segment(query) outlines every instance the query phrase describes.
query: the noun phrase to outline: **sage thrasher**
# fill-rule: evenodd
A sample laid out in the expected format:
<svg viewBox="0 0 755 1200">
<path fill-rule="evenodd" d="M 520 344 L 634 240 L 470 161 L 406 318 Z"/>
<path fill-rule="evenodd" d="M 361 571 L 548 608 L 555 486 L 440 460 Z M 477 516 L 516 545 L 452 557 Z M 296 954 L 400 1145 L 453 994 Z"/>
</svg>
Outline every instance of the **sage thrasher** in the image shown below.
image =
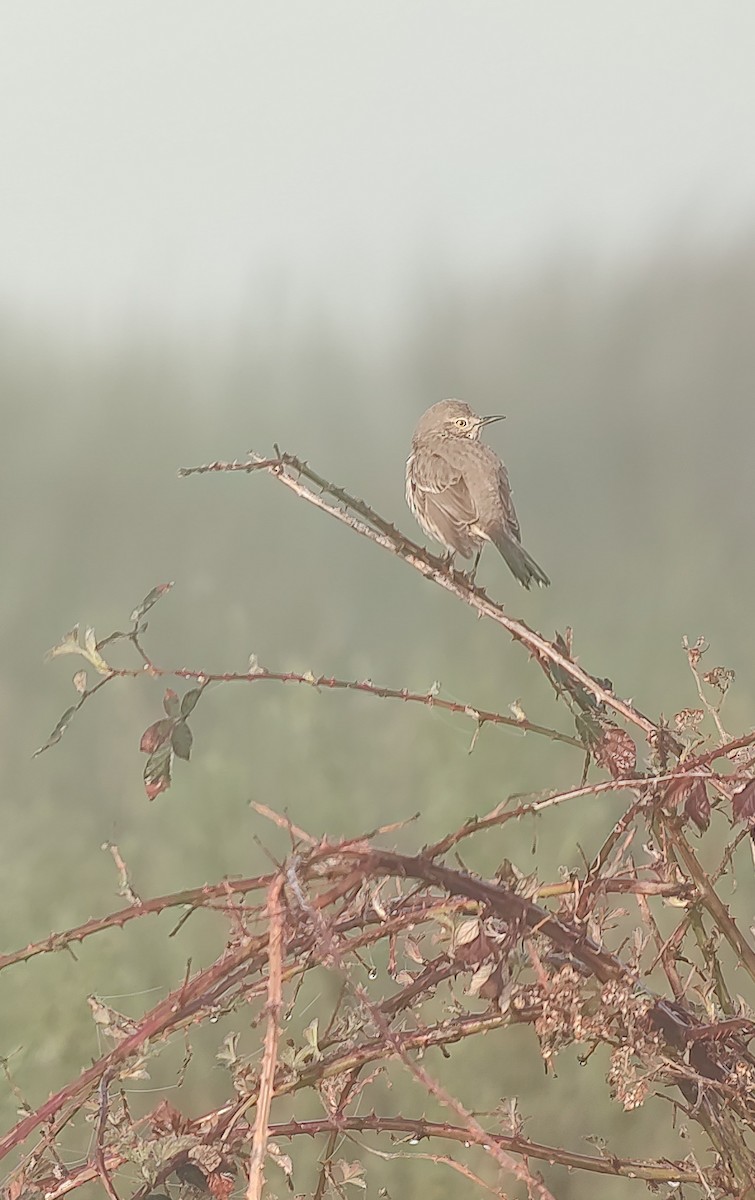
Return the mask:
<svg viewBox="0 0 755 1200">
<path fill-rule="evenodd" d="M 494 450 L 480 441 L 480 433 L 485 426 L 502 418 L 498 416 L 478 417 L 466 403 L 452 398 L 435 403 L 421 417 L 413 435 L 411 452 L 406 464 L 406 495 L 408 504 L 425 533 L 443 545 L 449 553 L 449 562 L 457 552 L 467 559 L 476 556 L 471 574 L 473 580 L 484 544 L 490 541 L 494 544 L 519 582 L 528 589 L 533 579 L 539 586 L 547 586 L 551 580 L 521 545 L 519 522 L 514 508 L 509 480 L 505 466 Z"/>
</svg>

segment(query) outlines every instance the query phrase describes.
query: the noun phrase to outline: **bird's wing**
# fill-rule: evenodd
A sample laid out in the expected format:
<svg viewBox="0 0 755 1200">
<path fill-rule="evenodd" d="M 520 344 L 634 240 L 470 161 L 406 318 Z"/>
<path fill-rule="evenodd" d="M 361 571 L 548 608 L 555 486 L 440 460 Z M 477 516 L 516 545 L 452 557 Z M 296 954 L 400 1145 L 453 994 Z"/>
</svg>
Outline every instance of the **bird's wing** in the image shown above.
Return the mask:
<svg viewBox="0 0 755 1200">
<path fill-rule="evenodd" d="M 512 492 L 506 468 L 495 451 L 483 443 L 457 439 L 450 441 L 441 441 L 433 450 L 422 456 L 419 485 L 425 493 L 431 492 L 433 502 L 442 508 L 455 525 L 468 529 L 478 523 L 479 509 L 465 483 L 465 471 L 477 469 L 478 487 L 497 493 L 503 512 L 503 533 L 517 541 L 521 540 L 520 528 L 512 497 Z M 498 506 L 481 490 L 477 496 L 478 503 L 483 502 L 483 512 L 493 512 Z M 483 466 L 487 469 L 480 473 L 479 466 Z"/>
<path fill-rule="evenodd" d="M 511 488 L 506 468 L 503 463 L 499 461 L 499 492 L 503 505 L 505 516 L 506 532 L 517 541 L 521 541 L 520 527 L 513 501 Z"/>
<path fill-rule="evenodd" d="M 463 478 L 463 464 L 454 461 L 443 452 L 444 446 L 441 442 L 437 449 L 421 449 L 415 453 L 413 466 L 414 484 L 434 511 L 440 511 L 457 528 L 465 529 L 477 521 L 478 513 Z"/>
</svg>

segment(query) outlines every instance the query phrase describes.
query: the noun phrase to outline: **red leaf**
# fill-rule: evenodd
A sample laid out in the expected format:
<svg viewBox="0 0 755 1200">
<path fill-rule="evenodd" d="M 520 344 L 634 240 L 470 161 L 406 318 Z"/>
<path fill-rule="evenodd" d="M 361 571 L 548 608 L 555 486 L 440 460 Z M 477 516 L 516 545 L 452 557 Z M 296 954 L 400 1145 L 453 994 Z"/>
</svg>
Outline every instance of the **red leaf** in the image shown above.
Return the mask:
<svg viewBox="0 0 755 1200">
<path fill-rule="evenodd" d="M 172 588 L 173 582 L 160 584 L 153 588 L 150 592 L 131 613 L 130 620 L 137 624 L 141 619 L 164 594 Z"/>
<path fill-rule="evenodd" d="M 630 735 L 625 731 L 615 726 L 607 726 L 600 741 L 594 749 L 594 755 L 597 762 L 611 773 L 616 779 L 632 775 L 636 767 L 636 746 Z"/>
<path fill-rule="evenodd" d="M 706 831 L 710 824 L 710 818 L 711 806 L 706 787 L 702 779 L 695 779 L 690 781 L 690 785 L 685 799 L 684 812 L 688 819 L 694 823 L 700 832 Z"/>
<path fill-rule="evenodd" d="M 152 1125 L 154 1132 L 163 1135 L 170 1133 L 180 1135 L 188 1132 L 192 1121 L 167 1101 L 163 1099 L 153 1111 L 152 1120 Z"/>
<path fill-rule="evenodd" d="M 151 754 L 145 765 L 143 778 L 147 797 L 151 801 L 163 791 L 168 789 L 171 784 L 171 770 L 173 755 L 170 745 L 162 745 Z"/>
<path fill-rule="evenodd" d="M 143 732 L 140 742 L 140 749 L 143 753 L 152 754 L 170 739 L 175 722 L 173 718 L 167 717 L 159 720 L 152 724 Z"/>
<path fill-rule="evenodd" d="M 217 1200 L 228 1200 L 228 1198 L 234 1190 L 235 1178 L 232 1174 L 225 1172 L 213 1172 L 207 1176 L 206 1181 L 207 1188 L 212 1196 Z"/>
<path fill-rule="evenodd" d="M 161 776 L 160 778 L 145 780 L 145 791 L 149 801 L 153 801 L 157 796 L 170 787 L 171 780 L 170 777 Z"/>
<path fill-rule="evenodd" d="M 755 780 L 751 780 L 734 793 L 732 799 L 732 812 L 734 821 L 746 822 L 751 825 L 755 825 Z"/>
</svg>

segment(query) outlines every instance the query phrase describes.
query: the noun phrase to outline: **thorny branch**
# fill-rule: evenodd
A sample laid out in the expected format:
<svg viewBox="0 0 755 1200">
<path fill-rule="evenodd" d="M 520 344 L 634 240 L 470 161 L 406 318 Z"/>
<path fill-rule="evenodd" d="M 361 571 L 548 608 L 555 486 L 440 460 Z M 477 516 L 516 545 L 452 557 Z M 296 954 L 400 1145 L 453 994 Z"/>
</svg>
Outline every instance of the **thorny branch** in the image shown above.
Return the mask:
<svg viewBox="0 0 755 1200">
<path fill-rule="evenodd" d="M 267 952 L 268 967 L 267 1025 L 259 1083 L 259 1092 L 256 1105 L 256 1114 L 248 1172 L 247 1200 L 261 1200 L 264 1181 L 264 1168 L 269 1136 L 268 1128 L 278 1057 L 279 1023 L 282 1006 L 282 965 L 284 949 L 283 877 L 278 875 L 271 885 L 268 893 L 267 912 L 270 928 Z"/>
<path fill-rule="evenodd" d="M 376 1138 L 404 1157 L 425 1138 L 455 1145 L 455 1156 L 416 1155 L 452 1166 L 479 1188 L 504 1196 L 500 1172 L 524 1182 L 531 1196 L 550 1197 L 562 1171 L 576 1170 L 656 1184 L 684 1184 L 708 1200 L 755 1200 L 755 1058 L 749 1048 L 755 1025 L 743 988 L 755 984 L 755 952 L 723 893 L 741 834 L 731 839 L 710 871 L 691 842 L 693 828 L 702 834 L 722 813 L 755 828 L 754 732 L 730 739 L 718 714 L 731 672 L 698 672 L 702 643 L 687 648 L 702 709 L 678 714 L 673 725 L 652 720 L 575 662 L 568 637 L 549 641 L 506 613 L 466 578 L 405 537 L 366 505 L 276 448 L 275 458 L 213 464 L 183 472 L 266 471 L 302 498 L 397 556 L 499 626 L 528 649 L 576 720 L 576 737 L 531 722 L 425 694 L 325 676 L 267 671 L 254 661 L 246 672 L 231 674 L 158 667 L 144 648 L 144 615 L 170 586 L 160 584 L 131 614 L 131 628 L 97 641 L 93 631 L 72 631 L 52 653 L 81 655 L 98 676 L 92 685 L 77 671 L 78 701 L 67 710 L 46 745 L 54 745 L 83 704 L 117 677 L 163 677 L 190 685 L 182 698 L 168 687 L 161 716 L 142 736 L 147 791 L 151 798 L 168 786 L 173 756 L 189 759 L 192 743 L 189 721 L 209 682 L 292 683 L 432 706 L 483 724 L 510 726 L 583 749 L 611 777 L 507 801 L 412 854 L 384 847 L 390 828 L 348 840 L 320 839 L 260 805 L 256 811 L 289 831 L 291 856 L 271 873 L 145 899 L 135 891 L 117 847 L 110 847 L 128 906 L 0 957 L 0 970 L 172 908 L 186 916 L 204 907 L 223 918 L 228 933 L 213 963 L 178 980 L 170 994 L 135 1020 L 98 1005 L 111 1048 L 0 1138 L 0 1159 L 16 1158 L 6 1183 L 11 1200 L 56 1200 L 95 1180 L 116 1200 L 134 1167 L 144 1183 L 134 1196 L 189 1178 L 221 1200 L 245 1177 L 247 1198 L 260 1200 L 272 1163 L 293 1183 L 298 1161 L 282 1153 L 281 1139 L 326 1138 L 315 1196 L 323 1200 L 360 1181 L 364 1165 L 335 1160 L 338 1139 Z M 484 1033 L 498 1053 L 514 1024 L 531 1027 L 547 1068 L 569 1043 L 583 1047 L 586 1063 L 599 1045 L 608 1051 L 607 1091 L 628 1111 L 660 1094 L 704 1133 L 703 1149 L 678 1159 L 631 1159 L 606 1150 L 596 1156 L 524 1136 L 520 1114 L 504 1096 L 495 1112 L 476 1113 L 460 1102 L 448 1062 L 451 1050 Z M 447 856 L 512 820 L 546 819 L 563 803 L 595 803 L 618 805 L 614 826 L 579 872 L 549 883 L 505 863 L 492 879 L 459 867 Z M 170 1041 L 225 1016 L 236 1030 L 218 1051 L 227 1079 L 227 1100 L 198 1119 L 165 1102 L 133 1120 L 124 1091 L 131 1076 Z M 387 1070 L 395 1080 L 404 1073 L 454 1116 L 448 1123 L 404 1112 L 361 1111 L 376 1103 L 375 1081 Z M 299 986 L 322 967 L 339 978 L 338 1000 L 323 1026 L 298 1011 Z M 94 1142 L 78 1163 L 62 1158 L 56 1139 L 75 1136 L 74 1118 L 83 1111 L 94 1114 Z M 140 658 L 137 669 L 110 665 L 110 647 L 128 641 Z M 621 719 L 647 740 L 647 771 L 637 771 L 636 746 L 615 720 Z M 666 902 L 683 908 L 684 917 L 669 937 L 660 932 Z M 714 723 L 715 745 L 699 732 L 705 715 Z M 614 898 L 633 906 L 634 920 L 616 909 Z M 248 1029 L 265 1028 L 261 1051 Z M 535 1161 L 551 1172 L 547 1182 L 532 1168 Z M 323 1115 L 312 1118 L 313 1097 Z"/>
<path fill-rule="evenodd" d="M 452 1045 L 477 1034 L 524 1022 L 535 1027 L 544 1050 L 569 1040 L 606 1042 L 617 1056 L 629 1053 L 648 1082 L 697 1094 L 700 1117 L 714 1125 L 720 1108 L 745 1127 L 755 1129 L 755 1112 L 742 1083 L 755 1083 L 755 1065 L 745 1046 L 755 1027 L 745 1016 L 733 1022 L 703 1020 L 692 1007 L 652 992 L 644 981 L 642 967 L 629 965 L 606 947 L 596 945 L 572 916 L 573 897 L 561 897 L 562 911 L 557 916 L 504 883 L 483 880 L 424 857 L 403 855 L 353 841 L 318 843 L 292 859 L 292 866 L 269 883 L 269 901 L 235 913 L 250 931 L 243 945 L 226 948 L 214 964 L 193 976 L 142 1018 L 114 1049 L 19 1124 L 0 1144 L 2 1158 L 43 1123 L 67 1121 L 90 1094 L 102 1094 L 103 1080 L 121 1076 L 136 1057 L 155 1052 L 167 1036 L 221 1011 L 232 1012 L 255 1001 L 268 1007 L 268 1032 L 261 1070 L 240 1056 L 231 1073 L 241 1101 L 193 1124 L 173 1113 L 171 1131 L 196 1137 L 196 1146 L 223 1145 L 224 1167 L 230 1169 L 248 1153 L 247 1125 L 238 1118 L 256 1110 L 255 1129 L 276 1137 L 275 1125 L 264 1113 L 275 1100 L 315 1088 L 328 1111 L 329 1083 L 364 1065 L 396 1058 L 407 1064 L 419 1050 Z M 297 972 L 313 970 L 332 946 L 331 959 L 346 978 L 363 974 L 358 949 L 393 941 L 401 931 L 411 940 L 392 974 L 408 978 L 398 993 L 373 1000 L 364 982 L 354 984 L 360 1002 L 368 1005 L 368 1022 L 354 1024 L 346 1004 L 328 1039 L 292 1061 L 275 1057 L 280 990 Z M 468 1005 L 473 996 L 489 998 L 489 1013 L 459 1012 L 433 1024 L 395 1024 L 398 1015 L 421 1011 L 421 1001 L 434 995 L 443 979 L 454 980 L 455 1005 Z M 433 963 L 426 961 L 417 941 L 422 926 L 446 930 L 446 951 Z M 26 1161 L 25 1183 L 42 1186 L 49 1170 L 43 1142 Z M 518 942 L 535 938 L 542 976 L 514 966 Z M 135 1149 L 116 1125 L 108 1147 L 103 1140 L 100 1166 L 111 1163 L 110 1150 L 130 1161 Z M 626 1105 L 635 1103 L 631 1072 L 615 1078 L 613 1088 Z M 157 1111 L 140 1132 L 141 1141 L 163 1137 L 164 1112 Z M 727 1167 L 713 1164 L 704 1178 L 726 1196 Z M 541 1156 L 578 1166 L 580 1155 L 555 1146 Z M 666 1178 L 667 1165 L 647 1163 L 637 1178 Z M 190 1156 L 184 1144 L 181 1153 L 160 1168 L 162 1179 Z M 476 1118 L 475 1134 L 465 1139 L 475 1144 L 501 1131 L 485 1129 Z M 607 1156 L 607 1173 L 630 1174 L 619 1157 Z M 602 999 L 597 1015 L 589 1016 L 595 986 Z M 404 891 L 402 881 L 421 883 L 421 890 Z M 382 898 L 388 880 L 394 880 L 394 896 Z M 84 1178 L 75 1167 L 70 1182 L 78 1187 Z M 724 1151 L 732 1131 L 725 1127 L 720 1140 Z M 412 976 L 407 968 L 419 958 L 420 971 Z M 338 1118 L 347 1129 L 347 1113 Z M 260 1170 L 259 1152 L 252 1167 Z"/>
<path fill-rule="evenodd" d="M 596 701 L 619 715 L 650 737 L 657 735 L 657 726 L 631 704 L 616 696 L 610 687 L 587 673 L 563 651 L 520 621 L 507 616 L 503 608 L 489 599 L 484 589 L 471 583 L 464 573 L 449 569 L 446 563 L 407 538 L 362 501 L 318 475 L 307 463 L 292 455 L 278 452 L 274 458 L 265 458 L 251 452 L 249 462 L 215 462 L 202 467 L 182 468 L 178 474 L 185 476 L 212 471 L 266 471 L 300 497 L 405 561 L 416 570 L 475 609 L 478 613 L 498 623 L 527 648 L 553 679 L 552 670 L 556 670 L 581 687 Z M 315 484 L 319 494 L 301 482 L 302 477 Z M 337 502 L 336 506 L 323 499 L 323 493 L 332 496 Z"/>
</svg>

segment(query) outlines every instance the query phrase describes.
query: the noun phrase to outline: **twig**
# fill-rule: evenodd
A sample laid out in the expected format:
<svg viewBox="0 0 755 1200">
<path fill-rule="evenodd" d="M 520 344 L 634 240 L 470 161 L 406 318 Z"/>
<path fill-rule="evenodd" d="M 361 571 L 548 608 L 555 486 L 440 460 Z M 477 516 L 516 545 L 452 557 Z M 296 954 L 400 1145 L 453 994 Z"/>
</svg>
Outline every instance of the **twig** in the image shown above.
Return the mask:
<svg viewBox="0 0 755 1200">
<path fill-rule="evenodd" d="M 444 1155 L 436 1155 L 425 1153 L 389 1152 L 381 1151 L 373 1147 L 365 1147 L 369 1152 L 386 1161 L 401 1159 L 410 1161 L 423 1160 L 431 1162 L 435 1165 L 444 1165 L 449 1167 L 484 1191 L 486 1191 L 502 1200 L 508 1200 L 507 1194 L 501 1190 L 487 1183 L 477 1175 L 465 1164 Z"/>
<path fill-rule="evenodd" d="M 82 942 L 88 937 L 113 928 L 120 928 L 130 921 L 152 914 L 157 914 L 174 907 L 186 907 L 190 910 L 198 907 L 211 906 L 214 901 L 226 899 L 230 892 L 241 895 L 268 887 L 272 879 L 272 874 L 241 880 L 225 880 L 215 885 L 206 885 L 153 898 L 117 911 L 100 918 L 91 918 L 85 922 L 64 932 L 54 933 L 39 941 L 0 956 L 0 970 L 17 963 L 24 962 L 38 955 L 68 949 L 72 944 Z"/>
<path fill-rule="evenodd" d="M 107 1124 L 108 1112 L 108 1090 L 112 1072 L 105 1072 L 100 1080 L 99 1091 L 99 1107 L 94 1146 L 94 1162 L 104 1189 L 110 1200 L 119 1200 L 107 1167 L 103 1140 Z"/>
<path fill-rule="evenodd" d="M 282 895 L 284 880 L 282 874 L 274 880 L 270 887 L 267 908 L 269 918 L 267 1027 L 259 1083 L 259 1088 L 252 1147 L 248 1171 L 247 1200 L 261 1200 L 264 1181 L 264 1166 L 269 1134 L 268 1129 L 270 1110 L 273 1095 L 279 1033 L 279 1022 L 282 1005 L 283 910 Z"/>
<path fill-rule="evenodd" d="M 755 952 L 740 931 L 715 891 L 689 844 L 680 832 L 673 821 L 668 821 L 664 825 L 668 835 L 694 882 L 700 895 L 700 904 L 710 913 L 719 929 L 737 955 L 751 978 L 755 981 Z"/>
<path fill-rule="evenodd" d="M 348 680 L 326 675 L 315 676 L 310 672 L 274 672 L 260 666 L 249 672 L 215 672 L 194 668 L 164 668 L 152 663 L 149 673 L 151 677 L 170 678 L 200 681 L 204 683 L 245 683 L 250 685 L 274 682 L 312 687 L 316 690 L 348 690 L 378 698 L 398 700 L 407 703 L 417 704 L 469 718 L 479 727 L 486 724 L 516 729 L 584 750 L 584 743 L 577 738 L 554 729 L 530 721 L 523 717 L 510 717 L 495 711 L 477 708 L 469 704 L 443 699 L 431 692 L 421 693 L 376 685 L 370 680 Z M 138 678 L 144 675 L 143 669 L 113 668 L 109 678 Z"/>
</svg>

